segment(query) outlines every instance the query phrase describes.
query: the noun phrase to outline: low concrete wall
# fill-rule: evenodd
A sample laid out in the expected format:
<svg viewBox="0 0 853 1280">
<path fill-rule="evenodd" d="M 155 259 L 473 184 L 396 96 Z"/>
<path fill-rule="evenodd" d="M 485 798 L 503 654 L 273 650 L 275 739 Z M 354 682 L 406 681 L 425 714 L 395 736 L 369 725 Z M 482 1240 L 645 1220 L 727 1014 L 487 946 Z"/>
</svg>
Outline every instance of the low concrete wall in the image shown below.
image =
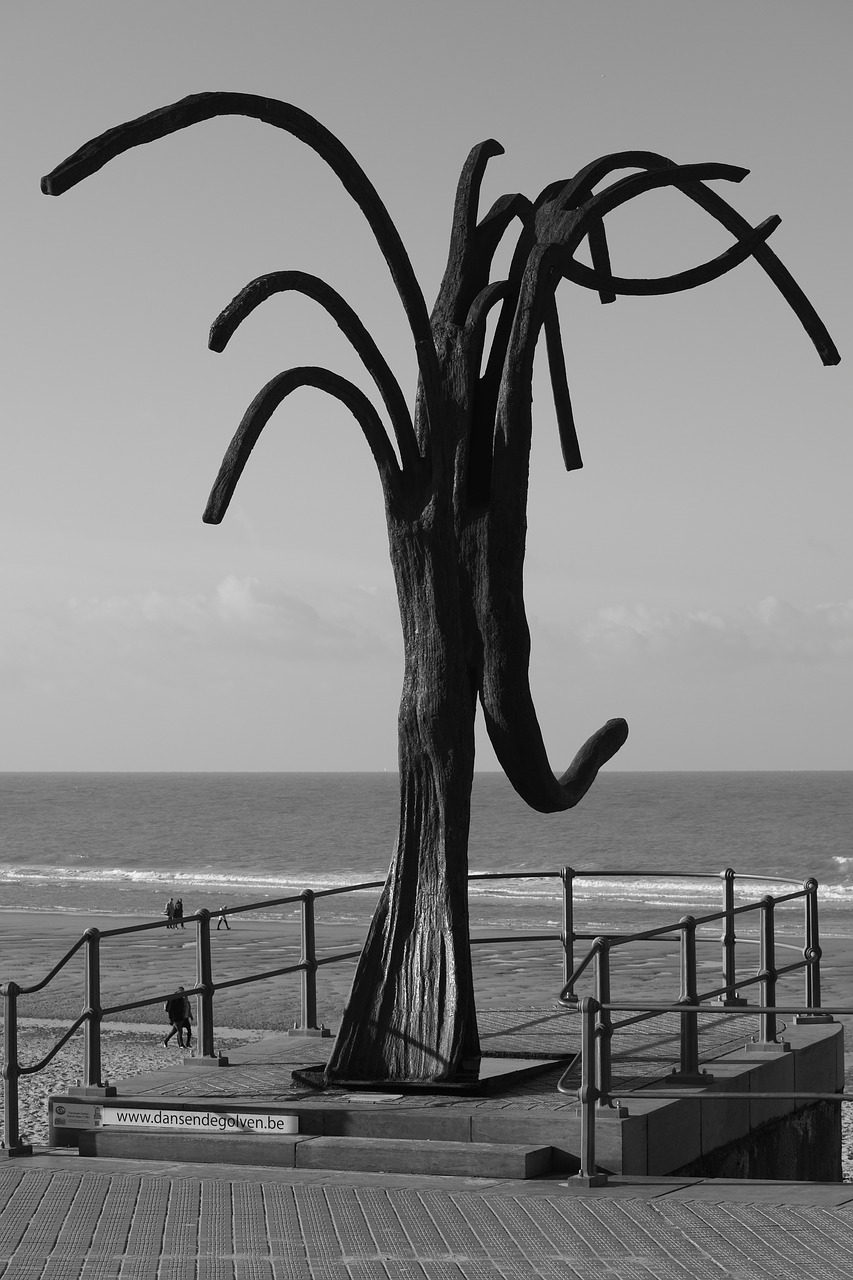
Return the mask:
<svg viewBox="0 0 853 1280">
<path fill-rule="evenodd" d="M 674 1175 L 712 1178 L 838 1182 L 842 1181 L 842 1145 L 839 1106 L 828 1102 L 818 1102 L 765 1125 L 734 1141 L 674 1171 Z"/>
<path fill-rule="evenodd" d="M 828 1181 L 841 1181 L 841 1106 L 826 1102 L 799 1102 L 796 1098 L 726 1097 L 727 1093 L 755 1095 L 770 1092 L 834 1093 L 844 1088 L 844 1033 L 839 1023 L 788 1026 L 783 1037 L 790 1047 L 767 1050 L 752 1044 L 705 1064 L 714 1079 L 705 1087 L 685 1088 L 682 1096 L 671 1100 L 644 1098 L 642 1089 L 622 1098 L 630 1113 L 624 1119 L 606 1119 L 597 1125 L 597 1147 L 601 1166 L 630 1175 L 670 1175 Z M 614 1147 L 621 1147 L 621 1159 L 614 1157 Z M 660 1090 L 661 1081 L 649 1086 Z"/>
</svg>

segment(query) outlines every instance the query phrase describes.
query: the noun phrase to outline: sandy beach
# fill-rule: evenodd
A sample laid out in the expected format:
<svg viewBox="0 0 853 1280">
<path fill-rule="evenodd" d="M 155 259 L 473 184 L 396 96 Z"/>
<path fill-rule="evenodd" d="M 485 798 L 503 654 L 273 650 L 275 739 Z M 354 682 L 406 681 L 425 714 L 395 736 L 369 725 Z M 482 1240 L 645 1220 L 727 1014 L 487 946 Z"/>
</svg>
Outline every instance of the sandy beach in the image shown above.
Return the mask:
<svg viewBox="0 0 853 1280">
<path fill-rule="evenodd" d="M 190 988 L 196 983 L 196 924 L 190 920 L 184 929 L 155 928 L 100 940 L 101 1003 L 105 1009 L 149 998 L 154 1004 L 106 1015 L 103 1026 L 103 1077 L 119 1079 L 170 1064 L 179 1052 L 174 1039 L 167 1048 L 162 1041 L 168 1029 L 162 999 L 180 985 Z M 0 911 L 0 975 L 24 988 L 39 984 L 88 928 L 109 931 L 142 923 L 139 917 Z M 551 1004 L 562 986 L 562 957 L 558 942 L 533 942 L 477 945 L 473 949 L 477 1005 L 481 1009 L 514 1009 Z M 215 1046 L 220 1052 L 265 1034 L 281 1032 L 299 1022 L 301 979 L 297 973 L 218 990 L 214 1000 Z M 300 955 L 299 925 L 237 916 L 230 921 L 230 930 L 211 928 L 211 954 L 214 984 L 224 984 L 255 973 L 298 963 Z M 19 1058 L 22 1064 L 41 1060 L 84 1006 L 85 978 L 83 947 L 43 991 L 19 996 Z M 50 1093 L 72 1086 L 82 1074 L 82 1035 L 74 1036 L 43 1072 L 20 1080 L 20 1128 L 34 1144 L 46 1142 L 46 1098 Z M 675 999 L 678 981 L 677 955 L 671 948 L 623 960 L 614 972 L 614 1000 Z M 335 1030 L 348 993 L 355 961 L 320 966 L 317 977 L 317 1019 Z M 848 940 L 825 938 L 823 1005 L 846 1002 L 853 987 L 853 946 Z M 360 949 L 364 926 L 317 924 L 317 959 Z M 853 1106 L 842 1109 L 845 1179 L 853 1181 Z M 802 1000 L 801 977 L 780 982 L 779 1003 Z M 853 1039 L 848 1032 L 848 1086 L 853 1091 Z M 701 962 L 712 983 L 717 948 Z"/>
<path fill-rule="evenodd" d="M 301 974 L 295 973 L 244 985 L 222 986 L 248 976 L 300 963 L 299 924 L 236 916 L 230 919 L 230 930 L 211 924 L 211 951 L 216 1025 L 239 1029 L 286 1030 L 300 1017 Z M 179 985 L 189 988 L 196 984 L 196 923 L 190 919 L 183 929 L 168 929 L 153 921 L 155 928 L 100 940 L 101 1005 L 106 1009 L 151 998 L 153 1005 L 108 1015 L 105 1022 L 162 1023 L 162 1000 Z M 24 988 L 38 985 L 88 928 L 107 931 L 140 925 L 139 917 L 67 915 L 61 913 L 0 911 L 0 975 Z M 478 1004 L 511 1009 L 557 997 L 563 981 L 562 951 L 555 941 L 475 945 L 472 951 Z M 346 1000 L 355 967 L 355 958 L 328 964 L 330 956 L 360 951 L 366 926 L 317 922 L 317 1018 L 334 1027 Z M 56 1018 L 83 1007 L 85 992 L 84 948 L 80 949 L 44 990 L 19 997 L 20 1018 Z"/>
<path fill-rule="evenodd" d="M 102 1058 L 104 1079 L 123 1078 L 170 1064 L 178 1053 L 175 1039 L 165 1048 L 162 1039 L 169 1029 L 162 1000 L 180 985 L 190 989 L 196 982 L 196 923 L 190 919 L 183 929 L 154 928 L 99 940 L 101 1004 L 104 1009 L 151 998 L 152 1004 L 104 1016 Z M 139 917 L 0 911 L 0 975 L 24 988 L 38 985 L 89 928 L 102 932 L 140 925 Z M 477 996 L 479 1007 L 515 1008 L 543 1002 L 543 992 L 556 996 L 562 984 L 562 960 L 558 942 L 474 947 Z M 217 990 L 214 1004 L 215 1048 L 226 1053 L 229 1047 L 266 1034 L 285 1031 L 300 1020 L 301 975 L 297 973 Z M 231 917 L 229 930 L 211 925 L 211 955 L 214 984 L 233 982 L 251 974 L 280 968 L 300 962 L 299 924 L 238 917 Z M 40 1062 L 85 1004 L 85 961 L 82 947 L 43 990 L 18 997 L 20 1063 Z M 34 1143 L 46 1142 L 46 1099 L 50 1093 L 73 1085 L 83 1070 L 82 1033 L 76 1034 L 41 1073 L 20 1079 L 20 1127 Z M 320 965 L 317 976 L 317 1020 L 335 1030 L 348 994 L 356 960 Z M 317 954 L 320 961 L 336 953 L 359 952 L 365 927 L 317 923 Z"/>
</svg>

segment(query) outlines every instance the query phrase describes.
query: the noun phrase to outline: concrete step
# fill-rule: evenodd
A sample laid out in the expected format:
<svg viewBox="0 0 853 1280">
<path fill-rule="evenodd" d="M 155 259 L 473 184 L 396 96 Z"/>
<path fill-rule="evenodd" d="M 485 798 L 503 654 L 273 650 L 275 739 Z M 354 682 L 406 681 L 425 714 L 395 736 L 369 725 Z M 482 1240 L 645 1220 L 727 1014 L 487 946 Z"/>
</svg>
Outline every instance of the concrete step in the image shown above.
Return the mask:
<svg viewBox="0 0 853 1280">
<path fill-rule="evenodd" d="M 518 1180 L 535 1178 L 553 1171 L 552 1147 L 516 1144 L 420 1140 L 414 1145 L 409 1139 L 332 1137 L 303 1135 L 251 1136 L 225 1134 L 159 1133 L 136 1131 L 112 1132 L 102 1130 L 79 1133 L 79 1154 L 90 1157 L 233 1164 L 320 1170 L 498 1178 Z"/>
<path fill-rule="evenodd" d="M 535 1178 L 551 1171 L 552 1155 L 550 1146 L 429 1140 L 413 1144 L 409 1139 L 319 1137 L 299 1144 L 296 1150 L 297 1167 L 320 1169 L 519 1179 Z"/>
</svg>

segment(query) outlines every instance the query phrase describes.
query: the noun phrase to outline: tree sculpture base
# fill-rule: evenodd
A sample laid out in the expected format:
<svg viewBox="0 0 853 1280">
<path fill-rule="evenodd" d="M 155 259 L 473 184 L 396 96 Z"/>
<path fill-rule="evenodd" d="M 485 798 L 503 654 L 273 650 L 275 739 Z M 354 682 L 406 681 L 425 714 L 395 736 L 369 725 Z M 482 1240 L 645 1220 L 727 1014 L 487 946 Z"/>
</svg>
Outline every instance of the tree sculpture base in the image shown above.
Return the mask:
<svg viewBox="0 0 853 1280">
<path fill-rule="evenodd" d="M 524 1080 L 565 1067 L 569 1057 L 546 1059 L 482 1057 L 474 1064 L 465 1064 L 452 1080 L 433 1081 L 379 1080 L 375 1081 L 336 1079 L 329 1087 L 325 1081 L 325 1064 L 303 1068 L 292 1073 L 295 1082 L 317 1088 L 328 1087 L 360 1095 L 375 1094 L 388 1098 L 403 1095 L 428 1094 L 446 1094 L 456 1096 L 480 1096 L 497 1093 Z"/>
</svg>

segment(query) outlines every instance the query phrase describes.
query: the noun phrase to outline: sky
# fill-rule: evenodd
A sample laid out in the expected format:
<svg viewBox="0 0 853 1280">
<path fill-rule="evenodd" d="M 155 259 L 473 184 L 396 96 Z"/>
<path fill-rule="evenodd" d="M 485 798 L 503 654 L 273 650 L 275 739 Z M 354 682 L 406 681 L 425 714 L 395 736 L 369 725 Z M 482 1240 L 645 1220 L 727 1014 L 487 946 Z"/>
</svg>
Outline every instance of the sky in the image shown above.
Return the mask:
<svg viewBox="0 0 853 1280">
<path fill-rule="evenodd" d="M 284 99 L 315 116 L 348 146 L 379 192 L 400 232 L 429 306 L 442 278 L 457 176 L 472 145 L 492 137 L 505 148 L 486 170 L 481 210 L 506 191 L 534 195 L 601 155 L 636 147 L 683 162 L 718 161 L 750 169 L 742 184 L 713 184 L 754 225 L 775 212 L 783 219 L 770 243 L 817 309 L 843 355 L 840 366 L 826 369 L 786 303 L 754 261 L 693 292 L 600 305 L 597 296 L 564 281 L 557 293 L 584 469 L 563 470 L 545 370 L 537 356 L 525 596 L 532 637 L 531 681 L 552 766 L 560 773 L 589 734 L 611 716 L 625 716 L 632 733 L 611 768 L 638 770 L 853 769 L 853 505 L 850 122 L 853 9 L 848 0 L 721 0 L 709 5 L 675 0 L 314 0 L 302 2 L 7 0 L 0 17 L 3 182 L 0 695 L 0 770 L 395 770 L 402 646 L 379 481 L 361 432 L 342 406 L 316 391 L 294 395 L 269 423 L 220 527 L 200 520 L 221 457 L 245 408 L 270 377 L 290 366 L 321 363 L 371 389 L 333 322 L 306 298 L 275 298 L 246 321 L 222 355 L 207 350 L 209 323 L 247 281 L 266 271 L 295 267 L 325 277 L 358 311 L 412 402 L 417 374 L 402 310 L 384 262 L 358 209 L 322 161 L 295 138 L 251 120 L 217 119 L 124 155 L 57 200 L 40 194 L 39 179 L 90 137 L 199 90 L 231 90 Z M 688 200 L 663 192 L 635 201 L 607 224 L 618 275 L 668 275 L 723 252 L 731 238 Z M 478 735 L 478 768 L 498 767 L 483 732 Z"/>
</svg>

